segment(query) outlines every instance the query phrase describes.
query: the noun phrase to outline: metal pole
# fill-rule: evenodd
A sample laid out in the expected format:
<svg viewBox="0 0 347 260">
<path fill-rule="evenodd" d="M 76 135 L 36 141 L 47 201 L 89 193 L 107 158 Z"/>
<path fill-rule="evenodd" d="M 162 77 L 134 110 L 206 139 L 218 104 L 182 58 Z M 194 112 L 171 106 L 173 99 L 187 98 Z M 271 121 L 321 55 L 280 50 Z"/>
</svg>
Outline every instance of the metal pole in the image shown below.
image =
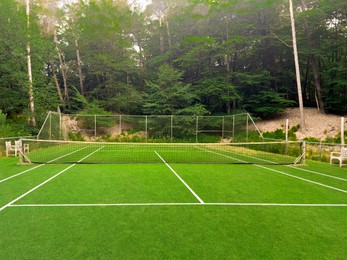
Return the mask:
<svg viewBox="0 0 347 260">
<path fill-rule="evenodd" d="M 235 142 L 235 115 L 233 115 L 232 118 L 233 118 L 232 133 L 232 141 Z"/>
<path fill-rule="evenodd" d="M 225 124 L 225 118 L 223 115 L 222 120 L 222 139 L 224 139 Z"/>
<path fill-rule="evenodd" d="M 198 129 L 199 125 L 198 118 L 200 116 L 197 116 L 196 119 L 196 143 L 198 143 Z"/>
<path fill-rule="evenodd" d="M 97 128 L 96 130 L 97 126 L 97 122 L 96 115 L 94 115 L 94 136 L 96 140 L 97 132 Z"/>
<path fill-rule="evenodd" d="M 289 140 L 289 119 L 286 119 L 285 135 L 285 139 L 287 143 Z"/>
<path fill-rule="evenodd" d="M 345 118 L 343 117 L 341 117 L 341 144 L 344 145 L 345 145 L 344 135 L 345 129 Z"/>
<path fill-rule="evenodd" d="M 119 119 L 119 131 L 121 135 L 122 132 L 122 117 L 120 114 Z"/>
<path fill-rule="evenodd" d="M 51 141 L 52 137 L 52 113 L 50 113 L 49 122 L 49 138 Z"/>
<path fill-rule="evenodd" d="M 248 143 L 248 132 L 249 134 L 248 130 L 249 131 L 248 127 L 249 129 L 249 123 L 248 114 L 246 117 L 246 140 Z"/>
<path fill-rule="evenodd" d="M 145 116 L 145 130 L 146 142 L 148 142 L 148 116 Z"/>
<path fill-rule="evenodd" d="M 170 132 L 171 138 L 171 142 L 173 142 L 173 115 L 171 115 L 171 134 Z"/>
</svg>

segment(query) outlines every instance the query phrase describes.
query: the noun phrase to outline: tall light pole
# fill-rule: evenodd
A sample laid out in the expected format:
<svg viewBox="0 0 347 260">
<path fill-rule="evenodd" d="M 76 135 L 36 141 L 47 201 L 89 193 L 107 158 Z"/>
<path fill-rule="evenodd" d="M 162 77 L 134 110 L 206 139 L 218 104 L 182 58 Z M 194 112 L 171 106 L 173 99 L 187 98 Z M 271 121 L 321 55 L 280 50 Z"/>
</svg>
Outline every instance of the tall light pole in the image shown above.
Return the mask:
<svg viewBox="0 0 347 260">
<path fill-rule="evenodd" d="M 292 0 L 289 0 L 290 16 L 292 33 L 293 43 L 294 57 L 296 74 L 297 90 L 298 94 L 299 104 L 301 123 L 301 128 L 304 133 L 305 131 L 305 126 L 304 111 L 302 93 L 301 81 L 298 54 L 296 38 L 296 33 L 294 17 L 293 6 Z"/>
</svg>

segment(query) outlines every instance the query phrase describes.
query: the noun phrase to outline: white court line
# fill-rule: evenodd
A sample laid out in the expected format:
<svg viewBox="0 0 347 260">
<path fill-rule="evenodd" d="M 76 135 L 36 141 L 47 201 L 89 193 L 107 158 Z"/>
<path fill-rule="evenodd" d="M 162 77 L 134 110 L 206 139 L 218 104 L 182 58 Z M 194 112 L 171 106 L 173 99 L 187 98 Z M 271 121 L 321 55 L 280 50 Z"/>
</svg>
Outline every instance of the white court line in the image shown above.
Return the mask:
<svg viewBox="0 0 347 260">
<path fill-rule="evenodd" d="M 291 168 L 298 170 L 307 172 L 331 178 L 343 181 L 347 181 L 347 179 L 339 177 L 326 174 L 318 172 L 305 169 L 301 168 L 299 168 L 289 165 L 283 165 L 283 166 Z M 279 165 L 278 163 L 268 160 L 248 155 L 240 154 L 230 151 L 226 151 L 224 152 L 240 155 L 238 156 L 243 156 L 243 157 L 255 159 L 259 161 L 262 161 L 273 164 L 274 165 Z M 239 161 L 244 162 L 246 161 L 239 160 Z M 205 151 L 209 151 L 211 150 L 207 150 Z M 237 158 L 232 158 L 235 159 Z M 202 149 L 201 147 L 200 149 Z"/>
<path fill-rule="evenodd" d="M 49 161 L 45 164 L 41 164 L 39 165 L 24 171 L 17 174 L 11 176 L 4 179 L 0 180 L 0 183 L 4 182 L 8 180 L 21 175 L 32 170 L 36 169 L 45 165 L 53 162 L 67 156 L 82 150 L 88 147 L 84 147 L 84 148 L 79 149 L 70 153 L 64 155 L 50 161 Z"/>
<path fill-rule="evenodd" d="M 187 188 L 195 197 L 201 204 L 204 204 L 204 202 L 193 190 L 177 173 L 175 171 L 156 151 L 154 151 L 156 154 L 163 162 L 176 176 Z"/>
<path fill-rule="evenodd" d="M 9 205 L 9 207 L 130 207 L 135 206 L 133 207 L 160 206 L 238 206 L 261 207 L 347 207 L 347 204 L 302 204 L 294 203 L 296 204 L 284 203 L 199 203 L 194 203 L 120 203 L 98 204 L 84 204 L 86 203 L 80 204 L 19 204 Z"/>
<path fill-rule="evenodd" d="M 86 156 L 80 160 L 78 162 L 71 165 L 66 168 L 50 178 L 36 186 L 20 196 L 13 200 L 7 204 L 0 208 L 0 212 L 10 206 L 14 203 L 21 199 L 32 192 L 36 190 L 42 186 L 60 175 L 73 167 L 77 165 L 77 163 L 81 162 L 95 153 L 104 148 L 104 147 L 105 146 L 101 147 L 95 151 Z"/>
<path fill-rule="evenodd" d="M 314 184 L 324 187 L 328 188 L 345 193 L 347 193 L 347 190 L 340 189 L 332 186 L 323 184 L 324 183 L 317 182 L 304 178 L 293 175 L 280 171 L 266 167 L 259 165 L 253 165 L 255 166 L 272 171 L 280 174 L 284 175 L 301 180 Z"/>
<path fill-rule="evenodd" d="M 293 175 L 280 171 L 256 164 L 251 164 L 257 167 L 261 168 L 278 173 L 284 175 L 301 180 L 314 184 L 331 189 L 345 193 L 347 193 L 347 190 L 340 189 L 335 187 L 323 184 L 324 183 L 317 182 L 304 178 Z M 246 162 L 223 154 L 208 150 L 206 150 L 206 151 L 222 156 L 237 160 L 241 162 Z"/>
</svg>

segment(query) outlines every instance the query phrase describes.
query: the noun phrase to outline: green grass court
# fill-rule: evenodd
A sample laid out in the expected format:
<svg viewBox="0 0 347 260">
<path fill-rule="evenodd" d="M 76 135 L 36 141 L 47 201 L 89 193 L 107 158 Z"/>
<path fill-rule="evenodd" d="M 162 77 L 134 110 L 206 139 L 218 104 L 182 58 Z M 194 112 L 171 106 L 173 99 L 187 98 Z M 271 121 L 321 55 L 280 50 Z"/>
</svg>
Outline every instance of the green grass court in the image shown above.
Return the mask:
<svg viewBox="0 0 347 260">
<path fill-rule="evenodd" d="M 0 158 L 0 259 L 165 259 L 170 258 L 193 259 L 344 259 L 347 254 L 347 170 L 334 165 L 309 161 L 303 166 L 260 164 L 197 164 L 168 162 L 169 151 L 146 150 L 153 163 L 83 164 L 36 164 L 18 166 L 16 158 Z M 75 160 L 94 160 L 102 150 L 89 147 L 73 154 Z M 211 157 L 220 156 L 223 160 L 236 155 L 225 152 L 209 153 Z M 181 158 L 198 155 L 180 153 Z"/>
</svg>

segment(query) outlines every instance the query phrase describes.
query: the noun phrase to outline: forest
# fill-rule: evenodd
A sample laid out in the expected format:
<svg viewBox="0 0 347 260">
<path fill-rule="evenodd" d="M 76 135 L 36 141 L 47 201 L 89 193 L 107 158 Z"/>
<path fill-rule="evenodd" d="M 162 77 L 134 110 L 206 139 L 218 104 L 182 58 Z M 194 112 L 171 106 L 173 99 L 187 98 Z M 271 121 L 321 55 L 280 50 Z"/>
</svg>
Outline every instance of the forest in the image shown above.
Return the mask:
<svg viewBox="0 0 347 260">
<path fill-rule="evenodd" d="M 0 137 L 37 133 L 48 111 L 61 111 L 65 113 L 100 114 L 177 115 L 223 115 L 246 111 L 259 118 L 266 118 L 285 108 L 298 105 L 298 94 L 294 63 L 288 0 L 153 0 L 146 6 L 124 0 L 81 0 L 77 1 L 61 0 L 0 0 Z M 322 113 L 347 113 L 347 1 L 335 0 L 293 0 L 303 100 L 305 107 L 315 107 Z"/>
</svg>

